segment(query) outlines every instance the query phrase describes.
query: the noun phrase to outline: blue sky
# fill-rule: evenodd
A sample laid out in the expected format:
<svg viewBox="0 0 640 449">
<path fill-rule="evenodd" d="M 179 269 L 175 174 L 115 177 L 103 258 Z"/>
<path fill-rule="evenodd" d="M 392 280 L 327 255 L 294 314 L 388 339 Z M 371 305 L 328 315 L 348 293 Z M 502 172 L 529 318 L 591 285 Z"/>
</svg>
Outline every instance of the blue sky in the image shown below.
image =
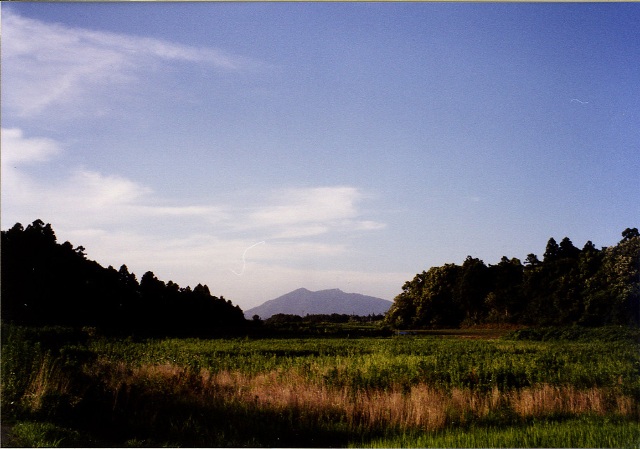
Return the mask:
<svg viewBox="0 0 640 449">
<path fill-rule="evenodd" d="M 297 288 L 334 288 L 392 299 L 415 273 L 448 262 L 461 263 L 468 254 L 496 264 L 502 255 L 524 259 L 529 252 L 542 254 L 548 238 L 569 236 L 577 247 L 591 239 L 597 247 L 615 245 L 625 227 L 637 227 L 640 216 L 640 4 L 362 3 L 143 3 L 20 3 L 2 4 L 2 229 L 39 218 L 52 224 L 60 240 L 87 247 L 88 258 L 117 267 L 124 263 L 140 277 L 147 270 L 183 286 L 201 283 L 246 309 Z"/>
</svg>

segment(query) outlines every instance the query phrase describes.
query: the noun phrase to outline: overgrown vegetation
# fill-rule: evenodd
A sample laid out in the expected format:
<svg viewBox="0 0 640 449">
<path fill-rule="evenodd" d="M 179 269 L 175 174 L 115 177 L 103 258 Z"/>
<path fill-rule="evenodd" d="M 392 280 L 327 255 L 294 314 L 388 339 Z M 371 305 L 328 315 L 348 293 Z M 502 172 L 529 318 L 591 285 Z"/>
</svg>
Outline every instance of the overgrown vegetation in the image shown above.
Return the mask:
<svg viewBox="0 0 640 449">
<path fill-rule="evenodd" d="M 530 441 L 558 447 L 591 444 L 599 446 L 626 446 L 638 433 L 640 386 L 640 354 L 630 340 L 636 338 L 635 332 L 618 329 L 603 333 L 603 338 L 541 341 L 521 340 L 522 332 L 491 340 L 413 336 L 387 338 L 225 339 L 125 339 L 94 335 L 94 329 L 30 328 L 4 324 L 2 343 L 2 420 L 16 422 L 15 443 L 32 441 L 29 445 L 65 445 L 70 444 L 132 446 L 331 446 L 404 445 L 426 446 L 523 445 Z M 566 436 L 561 430 L 578 422 L 588 437 Z M 47 444 L 33 443 L 38 438 L 51 438 Z"/>
</svg>

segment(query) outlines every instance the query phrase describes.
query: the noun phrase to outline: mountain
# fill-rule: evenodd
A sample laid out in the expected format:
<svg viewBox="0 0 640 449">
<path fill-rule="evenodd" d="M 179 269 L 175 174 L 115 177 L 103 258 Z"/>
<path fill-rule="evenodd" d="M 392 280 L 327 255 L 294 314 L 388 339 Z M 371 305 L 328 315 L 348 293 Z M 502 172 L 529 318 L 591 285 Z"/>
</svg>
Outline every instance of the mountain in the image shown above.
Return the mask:
<svg viewBox="0 0 640 449">
<path fill-rule="evenodd" d="M 245 311 L 245 317 L 250 318 L 257 314 L 263 320 L 280 313 L 303 316 L 317 314 L 333 314 L 331 313 L 365 316 L 371 314 L 385 314 L 393 303 L 387 300 L 355 293 L 346 293 L 338 289 L 330 289 L 313 292 L 304 288 L 300 288 L 274 299 L 267 301 L 261 305 Z"/>
</svg>

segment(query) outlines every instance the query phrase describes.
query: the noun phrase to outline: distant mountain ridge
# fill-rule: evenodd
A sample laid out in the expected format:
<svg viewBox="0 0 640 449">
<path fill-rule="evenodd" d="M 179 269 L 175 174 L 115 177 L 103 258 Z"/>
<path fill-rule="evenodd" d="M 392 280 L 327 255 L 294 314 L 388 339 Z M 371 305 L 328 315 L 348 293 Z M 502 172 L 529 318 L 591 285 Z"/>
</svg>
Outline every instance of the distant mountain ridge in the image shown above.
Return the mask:
<svg viewBox="0 0 640 449">
<path fill-rule="evenodd" d="M 333 314 L 331 313 L 365 316 L 371 314 L 385 314 L 393 303 L 385 299 L 354 293 L 347 293 L 337 289 L 322 290 L 313 292 L 305 288 L 300 288 L 286 294 L 266 302 L 261 305 L 245 311 L 245 317 L 250 319 L 256 314 L 262 319 L 266 319 L 278 313 L 303 316 L 317 314 Z"/>
</svg>

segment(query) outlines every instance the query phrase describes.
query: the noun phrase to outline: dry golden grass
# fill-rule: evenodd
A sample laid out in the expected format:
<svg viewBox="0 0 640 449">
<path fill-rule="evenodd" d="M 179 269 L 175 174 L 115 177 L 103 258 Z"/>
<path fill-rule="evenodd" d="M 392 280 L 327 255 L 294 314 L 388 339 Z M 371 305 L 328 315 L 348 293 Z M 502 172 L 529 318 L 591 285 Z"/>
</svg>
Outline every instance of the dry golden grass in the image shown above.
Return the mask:
<svg viewBox="0 0 640 449">
<path fill-rule="evenodd" d="M 25 405 L 33 410 L 39 410 L 44 406 L 43 401 L 48 393 L 65 394 L 69 392 L 71 382 L 69 378 L 63 375 L 59 366 L 48 357 L 45 357 L 40 364 L 39 368 L 33 372 L 23 398 Z"/>
<path fill-rule="evenodd" d="M 238 371 L 215 372 L 170 364 L 145 364 L 138 366 L 101 359 L 82 367 L 82 376 L 75 377 L 49 357 L 45 357 L 39 367 L 32 373 L 23 404 L 33 412 L 46 411 L 56 397 L 79 403 L 84 392 L 99 383 L 99 406 L 132 417 L 135 425 L 149 421 L 148 427 L 167 425 L 159 418 L 176 404 L 188 410 L 197 410 L 201 420 L 197 425 L 207 427 L 209 416 L 231 411 L 241 418 L 257 416 L 279 417 L 304 422 L 303 429 L 320 428 L 328 423 L 357 434 L 363 430 L 381 433 L 393 428 L 402 432 L 416 430 L 435 431 L 462 424 L 486 421 L 508 425 L 521 419 L 538 418 L 543 421 L 548 417 L 560 415 L 577 417 L 587 415 L 616 416 L 638 420 L 638 405 L 632 397 L 624 395 L 617 387 L 580 388 L 570 385 L 537 384 L 531 387 L 501 391 L 497 387 L 487 392 L 465 388 L 441 388 L 425 383 L 410 386 L 393 385 L 388 388 L 356 388 L 332 385 L 318 377 L 311 379 L 299 368 L 282 368 L 256 374 L 249 374 Z M 158 398 L 167 398 L 161 412 L 155 408 Z"/>
<path fill-rule="evenodd" d="M 553 413 L 566 413 L 571 414 L 592 413 L 600 415 L 604 415 L 611 412 L 625 416 L 630 416 L 633 412 L 633 402 L 630 397 L 616 394 L 611 391 L 598 388 L 592 388 L 584 390 L 579 390 L 572 386 L 559 386 L 543 385 L 535 388 L 527 388 L 513 391 L 508 394 L 510 406 L 521 416 L 542 416 Z"/>
<path fill-rule="evenodd" d="M 330 416 L 343 420 L 351 426 L 365 426 L 371 428 L 394 426 L 432 430 L 440 429 L 451 423 L 463 423 L 470 420 L 481 419 L 501 410 L 508 410 L 522 418 L 543 417 L 555 414 L 579 415 L 586 414 L 632 416 L 638 412 L 631 398 L 609 388 L 592 388 L 581 390 L 571 386 L 555 386 L 544 384 L 532 387 L 500 392 L 496 387 L 488 393 L 458 388 L 447 390 L 424 384 L 415 385 L 408 390 L 399 387 L 382 390 L 355 391 L 346 387 L 331 387 L 319 382 L 311 382 L 296 370 L 284 371 L 280 370 L 254 375 L 226 371 L 214 373 L 204 369 L 197 372 L 170 364 L 158 365 L 145 365 L 131 369 L 122 364 L 109 364 L 111 388 L 114 392 L 114 401 L 122 400 L 130 385 L 143 385 L 148 389 L 180 396 L 201 405 L 216 403 L 239 404 L 249 407 L 282 411 L 294 409 L 318 416 Z M 43 383 L 36 378 L 38 386 Z"/>
<path fill-rule="evenodd" d="M 231 404 L 277 411 L 297 410 L 312 416 L 322 416 L 340 420 L 352 427 L 383 428 L 391 426 L 429 430 L 441 429 L 450 424 L 485 418 L 491 414 L 506 410 L 522 418 L 540 418 L 556 414 L 576 415 L 587 414 L 605 415 L 610 414 L 637 418 L 638 410 L 632 398 L 624 395 L 611 388 L 578 389 L 572 386 L 553 386 L 547 384 L 501 392 L 496 388 L 488 392 L 457 388 L 443 389 L 424 384 L 415 385 L 408 389 L 399 386 L 383 390 L 354 390 L 348 387 L 332 387 L 320 382 L 312 382 L 296 370 L 278 370 L 254 375 L 226 371 L 214 373 L 204 369 L 197 371 L 171 364 L 132 366 L 119 362 L 115 363 L 102 360 L 86 369 L 90 377 L 103 379 L 113 395 L 113 406 L 128 401 L 133 386 L 143 387 L 146 392 L 175 396 L 196 405 Z M 43 399 L 47 393 L 65 394 L 71 390 L 70 381 L 49 358 L 45 358 L 38 371 L 33 373 L 25 399 L 30 409 L 36 411 L 45 406 Z"/>
</svg>

